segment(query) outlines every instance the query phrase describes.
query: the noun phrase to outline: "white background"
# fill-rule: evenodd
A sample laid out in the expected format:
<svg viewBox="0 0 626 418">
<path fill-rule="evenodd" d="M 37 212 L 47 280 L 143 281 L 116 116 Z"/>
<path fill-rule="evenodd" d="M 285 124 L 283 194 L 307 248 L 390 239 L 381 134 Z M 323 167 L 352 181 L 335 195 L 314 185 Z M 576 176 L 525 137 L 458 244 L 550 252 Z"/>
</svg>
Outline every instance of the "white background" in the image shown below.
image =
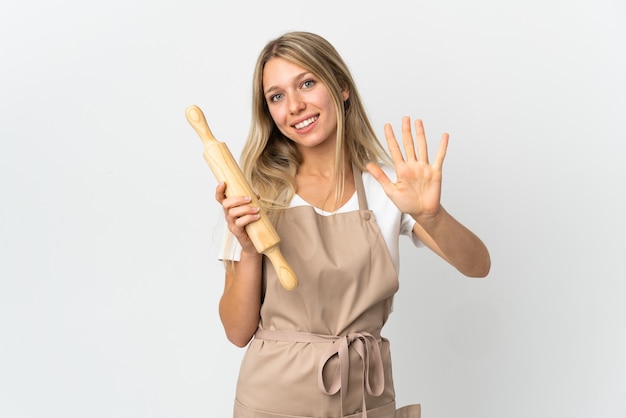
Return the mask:
<svg viewBox="0 0 626 418">
<path fill-rule="evenodd" d="M 402 115 L 424 118 L 433 153 L 441 132 L 450 131 L 451 141 L 444 169 L 444 206 L 487 242 L 494 264 L 488 279 L 466 279 L 426 250 L 416 250 L 403 239 L 400 293 L 385 334 L 391 340 L 398 405 L 421 401 L 425 418 L 626 417 L 626 192 L 626 103 L 625 4 L 620 0 L 537 1 L 455 0 L 401 2 L 329 1 L 222 1 L 2 1 L 0 15 L 0 417 L 159 418 L 229 417 L 242 350 L 227 343 L 216 310 L 223 283 L 222 267 L 216 260 L 223 215 L 213 198 L 215 181 L 202 156 L 201 141 L 183 117 L 186 106 L 197 103 L 204 111 L 214 134 L 238 156 L 250 122 L 250 86 L 254 62 L 264 43 L 288 30 L 311 30 L 324 36 L 335 45 L 351 68 L 378 133 L 386 121 L 398 128 Z"/>
</svg>

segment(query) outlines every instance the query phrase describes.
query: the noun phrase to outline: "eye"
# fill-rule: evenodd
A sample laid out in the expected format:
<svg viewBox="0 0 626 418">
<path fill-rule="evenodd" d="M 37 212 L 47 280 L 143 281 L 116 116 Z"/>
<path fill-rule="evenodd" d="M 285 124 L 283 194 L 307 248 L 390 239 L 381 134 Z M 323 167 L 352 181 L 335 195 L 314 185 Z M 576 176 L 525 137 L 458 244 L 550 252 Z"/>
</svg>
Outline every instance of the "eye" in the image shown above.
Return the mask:
<svg viewBox="0 0 626 418">
<path fill-rule="evenodd" d="M 271 102 L 275 103 L 281 100 L 283 96 L 282 94 L 277 94 L 270 96 L 268 99 L 269 102 Z"/>
<path fill-rule="evenodd" d="M 303 88 L 310 88 L 314 86 L 315 85 L 315 81 L 313 80 L 307 80 L 303 82 L 302 85 Z"/>
</svg>

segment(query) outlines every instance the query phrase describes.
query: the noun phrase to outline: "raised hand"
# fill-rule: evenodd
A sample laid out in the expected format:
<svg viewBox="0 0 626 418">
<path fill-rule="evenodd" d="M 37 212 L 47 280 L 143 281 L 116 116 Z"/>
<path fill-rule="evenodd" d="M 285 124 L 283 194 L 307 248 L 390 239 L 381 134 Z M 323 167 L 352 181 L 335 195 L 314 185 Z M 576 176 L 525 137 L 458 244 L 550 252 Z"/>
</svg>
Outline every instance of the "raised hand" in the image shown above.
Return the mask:
<svg viewBox="0 0 626 418">
<path fill-rule="evenodd" d="M 434 216 L 438 215 L 441 209 L 440 199 L 441 195 L 442 173 L 442 168 L 447 148 L 449 137 L 447 133 L 443 134 L 433 163 L 429 163 L 428 149 L 423 124 L 419 119 L 414 121 L 415 133 L 415 144 L 411 128 L 411 119 L 406 115 L 402 120 L 402 143 L 404 150 L 404 156 L 390 124 L 385 124 L 384 131 L 388 147 L 396 173 L 396 183 L 392 182 L 379 166 L 373 163 L 368 164 L 367 169 L 379 182 L 387 195 L 402 212 L 412 215 L 415 219 Z"/>
</svg>

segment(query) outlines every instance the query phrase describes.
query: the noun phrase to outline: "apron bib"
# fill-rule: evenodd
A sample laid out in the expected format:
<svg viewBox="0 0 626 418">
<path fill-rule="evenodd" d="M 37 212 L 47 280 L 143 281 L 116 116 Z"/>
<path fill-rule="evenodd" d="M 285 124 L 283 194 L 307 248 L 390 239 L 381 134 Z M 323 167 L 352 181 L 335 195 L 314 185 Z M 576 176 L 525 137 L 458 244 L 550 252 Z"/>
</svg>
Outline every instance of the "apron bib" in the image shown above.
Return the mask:
<svg viewBox="0 0 626 418">
<path fill-rule="evenodd" d="M 379 334 L 390 313 L 394 295 L 398 289 L 398 276 L 373 214 L 368 208 L 360 172 L 355 169 L 354 176 L 360 210 L 327 216 L 319 215 L 311 206 L 300 206 L 287 209 L 279 218 L 275 228 L 281 238 L 280 250 L 299 279 L 299 287 L 289 292 L 281 286 L 271 263 L 263 262 L 264 291 L 259 327 L 244 356 L 238 378 L 234 418 L 310 418 L 317 417 L 420 418 L 419 405 L 412 405 L 396 411 L 389 342 Z"/>
</svg>

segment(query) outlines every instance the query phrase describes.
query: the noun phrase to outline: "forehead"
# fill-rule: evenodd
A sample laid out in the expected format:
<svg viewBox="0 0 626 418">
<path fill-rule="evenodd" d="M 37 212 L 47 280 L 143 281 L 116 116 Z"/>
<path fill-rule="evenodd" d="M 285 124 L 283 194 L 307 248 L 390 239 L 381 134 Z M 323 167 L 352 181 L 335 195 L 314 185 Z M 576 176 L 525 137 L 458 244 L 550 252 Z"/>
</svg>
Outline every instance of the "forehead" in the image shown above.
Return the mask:
<svg viewBox="0 0 626 418">
<path fill-rule="evenodd" d="M 275 57 L 267 61 L 263 69 L 262 80 L 264 89 L 266 90 L 275 87 L 280 87 L 281 85 L 288 84 L 301 77 L 305 74 L 310 74 L 310 71 L 299 65 L 291 61 L 289 61 L 283 58 Z"/>
</svg>

